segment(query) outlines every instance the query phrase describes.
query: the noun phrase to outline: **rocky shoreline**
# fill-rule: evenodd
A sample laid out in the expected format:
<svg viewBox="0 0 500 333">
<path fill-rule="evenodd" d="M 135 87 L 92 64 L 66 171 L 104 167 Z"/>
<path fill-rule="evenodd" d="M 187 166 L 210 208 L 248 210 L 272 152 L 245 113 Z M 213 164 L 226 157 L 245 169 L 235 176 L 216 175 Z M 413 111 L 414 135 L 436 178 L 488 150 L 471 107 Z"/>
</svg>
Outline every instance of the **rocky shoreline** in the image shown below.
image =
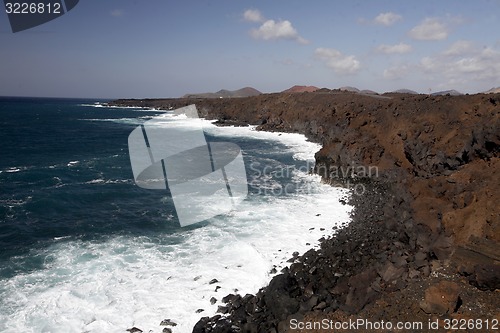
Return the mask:
<svg viewBox="0 0 500 333">
<path fill-rule="evenodd" d="M 165 110 L 195 103 L 204 117 L 217 120 L 220 125 L 257 125 L 261 130 L 304 133 L 310 140 L 321 143 L 323 148 L 316 154 L 316 171 L 327 183 L 363 184 L 363 195 L 353 194 L 351 203 L 355 206 L 352 223 L 331 237 L 322 241 L 320 249 L 309 251 L 293 260 L 292 264 L 255 295 L 227 295 L 222 313 L 211 318 L 203 317 L 194 328 L 193 332 L 314 332 L 322 330 L 290 323 L 318 322 L 325 319 L 337 322 L 367 318 L 373 321 L 420 321 L 441 320 L 440 325 L 444 325 L 444 319 L 500 319 L 500 209 L 498 204 L 500 197 L 500 94 L 461 96 L 435 96 L 402 94 L 366 95 L 322 89 L 315 92 L 295 94 L 268 94 L 238 99 L 158 99 L 113 101 L 111 105 L 152 107 Z M 415 332 L 437 332 L 425 326 Z M 356 332 L 371 331 L 365 327 L 357 327 Z M 374 175 L 365 171 L 372 168 L 377 171 Z"/>
</svg>

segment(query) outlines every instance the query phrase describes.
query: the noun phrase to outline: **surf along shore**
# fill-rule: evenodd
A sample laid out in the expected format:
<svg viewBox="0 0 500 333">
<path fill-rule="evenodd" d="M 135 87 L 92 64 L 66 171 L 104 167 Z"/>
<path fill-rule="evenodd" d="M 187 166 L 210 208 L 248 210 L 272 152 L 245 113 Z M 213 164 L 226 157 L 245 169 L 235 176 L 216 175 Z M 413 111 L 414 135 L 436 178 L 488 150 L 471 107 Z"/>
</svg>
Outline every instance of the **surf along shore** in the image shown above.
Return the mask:
<svg viewBox="0 0 500 333">
<path fill-rule="evenodd" d="M 500 94 L 451 96 L 435 96 L 402 94 L 366 95 L 322 89 L 315 92 L 267 94 L 243 98 L 219 99 L 167 99 L 117 100 L 108 104 L 118 106 L 136 106 L 167 110 L 195 103 L 202 117 L 216 120 L 219 125 L 257 125 L 259 130 L 302 133 L 310 140 L 321 144 L 322 148 L 316 155 L 315 172 L 332 185 L 352 188 L 353 220 L 349 226 L 321 242 L 321 248 L 290 259 L 290 267 L 275 277 L 255 295 L 227 295 L 217 316 L 201 318 L 192 332 L 319 332 L 336 328 L 334 323 L 358 322 L 354 332 L 370 332 L 383 322 L 386 333 L 396 330 L 396 323 L 414 323 L 415 332 L 435 332 L 435 322 L 441 330 L 454 322 L 462 323 L 474 318 L 478 332 L 500 319 L 500 98 Z"/>
</svg>

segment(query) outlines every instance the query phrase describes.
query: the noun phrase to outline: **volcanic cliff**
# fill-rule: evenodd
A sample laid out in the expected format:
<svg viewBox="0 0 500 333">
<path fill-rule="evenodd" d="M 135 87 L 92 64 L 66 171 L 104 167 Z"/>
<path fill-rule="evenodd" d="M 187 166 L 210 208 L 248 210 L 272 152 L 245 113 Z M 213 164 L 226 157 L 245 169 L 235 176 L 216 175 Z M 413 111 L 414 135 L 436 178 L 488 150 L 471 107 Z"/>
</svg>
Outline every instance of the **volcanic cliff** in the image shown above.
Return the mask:
<svg viewBox="0 0 500 333">
<path fill-rule="evenodd" d="M 323 144 L 316 156 L 315 171 L 331 184 L 362 184 L 366 191 L 353 195 L 351 200 L 355 207 L 352 224 L 339 231 L 333 230 L 330 238 L 322 240 L 320 249 L 292 258 L 290 267 L 284 270 L 255 295 L 229 295 L 224 299 L 227 303 L 218 316 L 201 318 L 193 332 L 313 332 L 291 328 L 291 321 L 328 319 L 338 321 L 363 317 L 375 320 L 415 320 L 426 321 L 445 318 L 463 319 L 472 318 L 499 319 L 500 299 L 500 204 L 500 94 L 448 96 L 400 94 L 369 95 L 320 89 L 314 92 L 290 94 L 264 94 L 251 97 L 230 99 L 158 99 L 113 101 L 113 105 L 151 107 L 166 109 L 196 104 L 201 115 L 222 125 L 257 125 L 260 130 L 304 133 L 310 140 Z M 376 175 L 354 172 L 348 175 L 332 172 L 341 168 L 355 170 L 369 170 L 370 166 L 378 171 Z"/>
</svg>

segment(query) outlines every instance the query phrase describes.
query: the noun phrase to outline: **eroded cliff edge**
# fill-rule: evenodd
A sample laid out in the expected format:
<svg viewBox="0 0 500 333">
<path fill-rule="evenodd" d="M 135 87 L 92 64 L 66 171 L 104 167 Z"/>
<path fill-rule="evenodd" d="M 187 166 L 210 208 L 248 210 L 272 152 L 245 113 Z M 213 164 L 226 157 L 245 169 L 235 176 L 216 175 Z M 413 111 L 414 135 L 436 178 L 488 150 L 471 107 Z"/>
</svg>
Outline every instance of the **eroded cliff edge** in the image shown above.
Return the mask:
<svg viewBox="0 0 500 333">
<path fill-rule="evenodd" d="M 290 94 L 269 94 L 239 99 L 181 99 L 117 100 L 114 105 L 154 107 L 166 110 L 195 103 L 204 118 L 217 119 L 220 125 L 257 125 L 261 130 L 299 132 L 324 146 L 316 155 L 316 170 L 327 183 L 362 183 L 368 190 L 362 196 L 352 195 L 356 208 L 351 226 L 322 242 L 321 248 L 296 258 L 288 270 L 277 276 L 256 295 L 231 295 L 227 297 L 226 315 L 202 319 L 195 327 L 195 332 L 216 332 L 241 331 L 266 332 L 291 330 L 290 320 L 319 320 L 323 318 L 338 320 L 363 316 L 376 320 L 419 318 L 426 321 L 433 316 L 456 318 L 498 318 L 500 277 L 500 158 L 500 94 L 461 96 L 435 96 L 398 94 L 379 96 L 322 90 L 312 93 Z M 337 170 L 368 170 L 376 166 L 377 175 L 343 175 Z"/>
</svg>

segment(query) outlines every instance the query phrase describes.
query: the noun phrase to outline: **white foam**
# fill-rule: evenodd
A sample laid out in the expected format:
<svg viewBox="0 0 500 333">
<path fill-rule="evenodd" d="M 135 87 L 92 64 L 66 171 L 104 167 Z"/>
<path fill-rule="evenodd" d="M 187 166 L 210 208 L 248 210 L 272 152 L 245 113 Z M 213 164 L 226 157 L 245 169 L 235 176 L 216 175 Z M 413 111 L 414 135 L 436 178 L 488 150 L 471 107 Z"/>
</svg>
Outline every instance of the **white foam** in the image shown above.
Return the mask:
<svg viewBox="0 0 500 333">
<path fill-rule="evenodd" d="M 293 193 L 285 196 L 271 196 L 251 195 L 229 214 L 212 218 L 207 225 L 193 229 L 181 229 L 178 233 L 157 238 L 117 236 L 101 242 L 88 242 L 59 239 L 44 253 L 52 260 L 47 260 L 44 269 L 0 280 L 0 332 L 122 332 L 135 326 L 146 332 L 161 332 L 160 322 L 167 317 L 177 323 L 174 332 L 190 332 L 200 317 L 214 315 L 222 297 L 237 290 L 239 294 L 254 293 L 267 284 L 272 275 L 270 271 L 275 265 L 278 273 L 295 251 L 302 253 L 318 244 L 318 239 L 332 233 L 332 227 L 338 227 L 349 221 L 350 206 L 340 204 L 339 199 L 348 195 L 347 191 L 321 184 L 319 177 L 302 172 L 294 172 L 293 177 L 297 187 Z M 222 136 L 245 136 L 270 140 L 278 140 L 294 150 L 296 159 L 311 160 L 319 146 L 306 141 L 302 135 L 259 132 L 251 128 L 216 127 L 205 120 L 203 127 L 212 134 Z M 284 190 L 269 178 L 254 181 L 263 190 Z M 189 126 L 189 120 L 180 116 L 164 116 L 167 122 L 180 121 L 175 126 Z M 107 180 L 99 177 L 90 183 L 101 184 Z M 209 304 L 212 296 L 219 301 L 213 305 Z M 214 278 L 220 281 L 214 284 L 208 282 Z M 203 313 L 196 313 L 196 309 L 204 309 Z M 216 292 L 216 286 L 222 287 Z"/>
<path fill-rule="evenodd" d="M 13 167 L 9 168 L 5 170 L 3 170 L 4 172 L 9 173 L 16 173 L 22 171 L 22 168 L 18 167 Z"/>
<path fill-rule="evenodd" d="M 293 157 L 298 160 L 302 160 L 310 162 L 314 162 L 314 154 L 322 147 L 318 144 L 313 142 L 307 141 L 304 135 L 296 133 L 268 132 L 256 130 L 256 126 L 236 127 L 233 126 L 223 127 L 214 126 L 213 121 L 205 121 L 203 125 L 205 132 L 216 134 L 217 136 L 238 137 L 246 137 L 258 139 L 278 141 L 289 147 L 293 152 Z"/>
<path fill-rule="evenodd" d="M 85 184 L 93 185 L 98 184 L 117 184 L 128 183 L 132 183 L 133 181 L 129 179 L 108 179 L 99 178 L 95 179 L 85 182 Z"/>
<path fill-rule="evenodd" d="M 147 107 L 127 106 L 116 106 L 105 103 L 95 102 L 97 103 L 92 104 L 88 104 L 84 103 L 85 104 L 79 104 L 78 106 L 88 107 L 101 108 L 124 109 L 131 109 L 139 111 L 160 111 L 159 109 L 155 108 Z"/>
</svg>

